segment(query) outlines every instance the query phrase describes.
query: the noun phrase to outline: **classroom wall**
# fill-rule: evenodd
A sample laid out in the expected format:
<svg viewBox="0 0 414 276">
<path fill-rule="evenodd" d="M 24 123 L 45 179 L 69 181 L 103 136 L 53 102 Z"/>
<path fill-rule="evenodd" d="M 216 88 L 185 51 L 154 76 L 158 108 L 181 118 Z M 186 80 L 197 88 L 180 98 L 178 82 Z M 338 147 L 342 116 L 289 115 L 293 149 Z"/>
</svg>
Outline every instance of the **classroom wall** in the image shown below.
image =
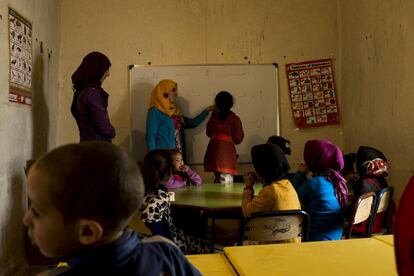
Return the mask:
<svg viewBox="0 0 414 276">
<path fill-rule="evenodd" d="M 354 151 L 361 145 L 373 146 L 383 151 L 391 166 L 392 171 L 388 179 L 389 183 L 395 187 L 395 198 L 398 199 L 414 169 L 414 118 L 412 114 L 414 97 L 414 84 L 412 76 L 414 69 L 414 40 L 412 35 L 414 31 L 414 2 L 409 0 L 395 1 L 353 0 L 340 2 L 342 34 L 341 38 L 342 80 L 342 95 L 344 127 L 344 144 L 347 152 Z"/>
<path fill-rule="evenodd" d="M 336 83 L 340 84 L 340 68 L 338 59 L 338 41 L 337 2 L 329 0 L 275 0 L 198 0 L 194 1 L 182 0 L 161 0 L 157 1 L 145 0 L 61 0 L 61 42 L 59 116 L 57 139 L 58 144 L 78 141 L 78 130 L 69 110 L 73 94 L 71 88 L 70 77 L 85 55 L 91 51 L 101 51 L 109 56 L 112 63 L 110 76 L 102 86 L 110 93 L 109 104 L 110 119 L 118 132 L 114 142 L 128 149 L 130 142 L 130 124 L 128 82 L 128 64 L 172 65 L 177 64 L 265 64 L 277 62 L 279 66 L 281 134 L 292 141 L 293 154 L 290 159 L 292 166 L 296 169 L 298 163 L 302 161 L 304 142 L 311 138 L 326 138 L 342 146 L 341 125 L 300 130 L 293 125 L 285 71 L 285 63 L 305 61 L 324 58 L 333 58 L 336 71 Z"/>
<path fill-rule="evenodd" d="M 27 203 L 25 188 L 26 184 L 24 170 L 26 160 L 38 158 L 42 154 L 55 145 L 56 141 L 57 116 L 59 40 L 58 1 L 40 0 L 0 0 L 0 130 L 2 139 L 0 146 L 0 275 L 14 275 L 15 271 L 21 267 L 24 260 L 24 246 L 23 241 L 24 231 L 21 219 Z M 8 102 L 9 51 L 8 26 L 8 5 L 32 23 L 33 33 L 32 51 L 33 57 L 33 106 L 29 107 Z M 42 42 L 43 52 L 39 49 Z"/>
</svg>

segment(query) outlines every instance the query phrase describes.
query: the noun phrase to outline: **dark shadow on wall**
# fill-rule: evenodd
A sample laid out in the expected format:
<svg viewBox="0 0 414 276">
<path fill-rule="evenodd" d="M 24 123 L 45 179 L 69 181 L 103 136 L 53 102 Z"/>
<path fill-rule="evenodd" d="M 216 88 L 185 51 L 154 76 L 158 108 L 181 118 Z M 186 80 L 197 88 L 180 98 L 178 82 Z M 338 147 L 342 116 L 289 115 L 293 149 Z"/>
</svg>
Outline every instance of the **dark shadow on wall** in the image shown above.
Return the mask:
<svg viewBox="0 0 414 276">
<path fill-rule="evenodd" d="M 134 87 L 128 87 L 129 91 L 126 95 L 122 100 L 120 106 L 129 106 L 128 113 L 129 118 L 130 122 L 129 136 L 119 142 L 121 146 L 126 149 L 130 149 L 132 156 L 138 161 L 143 161 L 144 157 L 147 153 L 146 138 L 146 121 L 150 97 L 153 86 L 152 84 L 143 82 Z M 111 122 L 116 121 L 120 121 L 119 117 L 120 118 L 125 116 L 125 110 L 119 109 L 114 116 L 114 121 L 111 117 Z M 138 129 L 132 125 L 132 120 L 142 122 L 138 124 L 141 127 Z M 148 95 L 136 94 L 138 95 L 131 95 L 131 93 L 148 93 Z M 138 109 L 141 109 L 139 113 L 144 115 L 138 115 Z M 137 116 L 144 116 L 138 119 Z"/>
<path fill-rule="evenodd" d="M 10 172 L 14 172 L 11 176 L 10 180 L 5 184 L 10 186 L 4 190 L 7 194 L 7 198 L 9 198 L 9 202 L 6 207 L 8 211 L 4 212 L 5 217 L 2 224 L 6 226 L 1 229 L 1 242 L 2 248 L 0 256 L 0 275 L 2 275 L 2 267 L 4 268 L 8 267 L 9 269 L 14 270 L 19 267 L 24 263 L 24 234 L 22 224 L 22 219 L 24 212 L 24 210 L 21 202 L 25 195 L 23 187 L 24 183 L 23 174 L 23 167 L 22 169 L 22 173 L 17 173 L 15 166 L 9 166 L 8 171 Z"/>
<path fill-rule="evenodd" d="M 48 140 L 50 127 L 49 116 L 49 112 L 46 100 L 45 89 L 44 84 L 48 82 L 48 74 L 44 74 L 48 72 L 49 68 L 45 68 L 43 57 L 43 46 L 41 41 L 40 44 L 39 49 L 36 49 L 34 57 L 33 72 L 32 80 L 33 88 L 32 114 L 33 124 L 33 150 L 32 159 L 37 159 L 48 151 Z"/>
<path fill-rule="evenodd" d="M 195 142 L 193 137 L 196 135 L 202 134 L 206 135 L 205 136 L 207 140 L 208 138 L 205 133 L 206 131 L 206 125 L 210 118 L 210 114 L 201 124 L 194 128 L 184 128 L 183 146 L 184 160 L 193 164 L 198 164 L 190 161 L 194 161 L 195 151 L 201 151 L 203 155 L 207 148 L 200 147 L 200 145 Z M 196 116 L 200 114 L 206 108 L 213 103 L 205 103 L 205 106 L 196 111 L 191 114 L 189 113 L 190 107 L 190 103 L 191 99 L 187 99 L 183 97 L 178 96 L 176 100 L 176 104 L 179 109 L 183 115 L 192 119 Z M 199 164 L 203 163 L 202 159 Z"/>
</svg>

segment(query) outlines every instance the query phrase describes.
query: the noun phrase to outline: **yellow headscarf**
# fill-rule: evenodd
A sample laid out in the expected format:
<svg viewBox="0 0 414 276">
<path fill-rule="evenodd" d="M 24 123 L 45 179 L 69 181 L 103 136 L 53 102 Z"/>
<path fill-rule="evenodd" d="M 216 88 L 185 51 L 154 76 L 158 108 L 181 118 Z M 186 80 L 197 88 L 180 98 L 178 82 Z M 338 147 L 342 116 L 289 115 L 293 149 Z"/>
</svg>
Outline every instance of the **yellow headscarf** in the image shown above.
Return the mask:
<svg viewBox="0 0 414 276">
<path fill-rule="evenodd" d="M 171 80 L 161 80 L 154 88 L 152 92 L 150 100 L 149 109 L 153 107 L 157 108 L 160 111 L 170 117 L 174 115 L 179 116 L 181 121 L 183 121 L 182 114 L 174 104 L 170 103 L 168 96 L 168 92 L 172 90 L 173 88 L 177 86 L 177 83 Z"/>
</svg>

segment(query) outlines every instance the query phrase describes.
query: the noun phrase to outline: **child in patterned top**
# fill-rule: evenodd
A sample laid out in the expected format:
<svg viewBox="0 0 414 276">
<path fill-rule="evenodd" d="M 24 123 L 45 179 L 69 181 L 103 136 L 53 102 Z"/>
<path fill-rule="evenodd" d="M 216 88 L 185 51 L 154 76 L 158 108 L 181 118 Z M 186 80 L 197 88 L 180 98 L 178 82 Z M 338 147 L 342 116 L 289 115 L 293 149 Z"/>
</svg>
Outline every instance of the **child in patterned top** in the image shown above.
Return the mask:
<svg viewBox="0 0 414 276">
<path fill-rule="evenodd" d="M 195 185 L 201 185 L 202 181 L 201 177 L 197 173 L 197 172 L 193 170 L 188 166 L 184 164 L 183 157 L 179 150 L 173 150 L 170 152 L 172 161 L 172 167 L 169 179 L 164 185 L 169 189 L 181 188 L 186 186 Z"/>
<path fill-rule="evenodd" d="M 168 150 L 158 149 L 150 151 L 145 157 L 142 171 L 145 185 L 146 195 L 141 210 L 141 219 L 151 231 L 153 235 L 161 235 L 172 240 L 185 254 L 201 254 L 213 252 L 213 245 L 208 241 L 194 237 L 186 236 L 182 230 L 175 226 L 170 215 L 170 209 L 171 201 L 166 186 L 163 184 L 168 177 L 172 164 L 170 154 Z"/>
</svg>

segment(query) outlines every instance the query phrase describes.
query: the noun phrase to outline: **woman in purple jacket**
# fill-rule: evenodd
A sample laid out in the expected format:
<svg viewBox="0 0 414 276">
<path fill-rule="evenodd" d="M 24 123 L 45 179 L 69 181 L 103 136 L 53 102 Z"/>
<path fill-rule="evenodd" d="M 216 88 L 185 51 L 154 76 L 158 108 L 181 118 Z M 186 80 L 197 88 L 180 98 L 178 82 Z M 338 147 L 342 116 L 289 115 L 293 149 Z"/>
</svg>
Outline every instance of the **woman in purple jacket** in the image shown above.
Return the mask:
<svg viewBox="0 0 414 276">
<path fill-rule="evenodd" d="M 74 95 L 71 107 L 71 112 L 75 119 L 79 128 L 80 142 L 84 141 L 97 140 L 110 142 L 115 136 L 115 130 L 110 122 L 107 110 L 109 94 L 101 87 L 103 82 L 109 75 L 109 68 L 111 64 L 108 58 L 103 54 L 99 52 L 92 52 L 85 56 L 80 65 L 72 75 L 72 79 Z"/>
</svg>

